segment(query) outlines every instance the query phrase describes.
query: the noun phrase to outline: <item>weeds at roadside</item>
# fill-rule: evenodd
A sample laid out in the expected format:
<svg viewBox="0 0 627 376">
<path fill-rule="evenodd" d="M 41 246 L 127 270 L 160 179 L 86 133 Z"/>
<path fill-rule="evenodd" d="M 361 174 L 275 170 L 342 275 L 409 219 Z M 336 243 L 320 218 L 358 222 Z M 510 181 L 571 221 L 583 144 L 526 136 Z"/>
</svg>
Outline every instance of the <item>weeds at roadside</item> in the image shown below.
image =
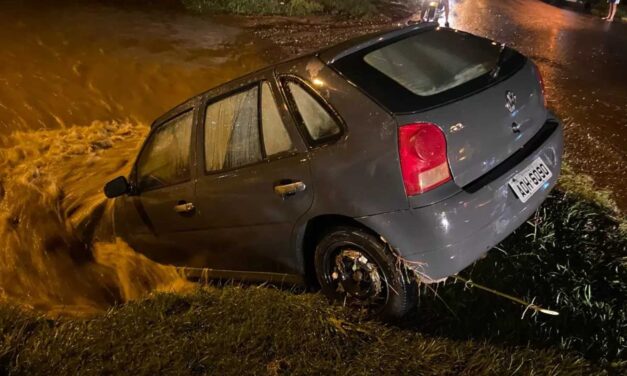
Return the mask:
<svg viewBox="0 0 627 376">
<path fill-rule="evenodd" d="M 584 201 L 595 203 L 601 208 L 605 208 L 604 213 L 620 222 L 622 227 L 625 228 L 625 219 L 612 196 L 612 192 L 608 190 L 600 189 L 596 186 L 592 177 L 588 175 L 575 173 L 569 163 L 565 161 L 563 161 L 561 175 L 559 181 L 559 187 L 567 196 L 580 199 Z"/>
<path fill-rule="evenodd" d="M 523 314 L 524 307 L 481 291 L 470 289 L 463 283 L 447 283 L 437 288 L 437 299 L 429 298 L 430 290 L 425 290 L 418 310 L 401 325 L 406 328 L 411 328 L 434 335 L 457 339 L 474 338 L 519 345 L 530 344 L 556 347 L 564 350 L 577 351 L 589 359 L 607 364 L 625 362 L 627 346 L 627 239 L 612 211 L 597 204 L 555 191 L 534 217 L 509 237 L 486 257 L 461 273 L 462 277 L 560 312 L 559 316 Z"/>
<path fill-rule="evenodd" d="M 272 0 L 181 0 L 184 7 L 189 10 L 199 13 L 207 12 L 233 14 L 251 15 L 252 14 L 298 16 L 308 15 L 321 12 L 323 9 L 322 5 L 316 1 L 308 0 L 294 0 L 290 1 Z"/>
<path fill-rule="evenodd" d="M 376 374 L 465 375 L 523 374 L 602 375 L 604 370 L 576 356 L 549 349 L 534 349 L 527 346 L 513 347 L 495 345 L 482 341 L 462 341 L 434 337 L 411 330 L 404 330 L 372 321 L 361 321 L 349 310 L 328 304 L 320 294 L 295 294 L 270 288 L 228 287 L 208 288 L 187 296 L 160 294 L 150 299 L 121 306 L 88 320 L 64 319 L 50 321 L 4 306 L 0 310 L 0 354 L 10 354 L 0 359 L 0 374 L 28 375 L 45 371 L 55 374 L 205 374 L 237 375 L 265 373 L 276 374 Z M 19 331 L 23 327 L 28 327 L 29 331 Z"/>
<path fill-rule="evenodd" d="M 180 0 L 184 7 L 191 11 L 199 13 L 218 13 L 248 15 L 272 15 L 295 16 L 304 16 L 322 14 L 338 15 L 352 17 L 368 17 L 377 15 L 379 8 L 386 1 L 378 0 Z"/>
</svg>

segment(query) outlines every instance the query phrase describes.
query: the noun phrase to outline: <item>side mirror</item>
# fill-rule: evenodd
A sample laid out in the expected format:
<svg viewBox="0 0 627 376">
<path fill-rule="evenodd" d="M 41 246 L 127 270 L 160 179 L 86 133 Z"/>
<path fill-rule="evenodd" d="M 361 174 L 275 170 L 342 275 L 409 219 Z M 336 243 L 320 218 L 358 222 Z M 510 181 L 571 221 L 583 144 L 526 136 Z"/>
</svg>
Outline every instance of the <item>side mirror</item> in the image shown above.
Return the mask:
<svg viewBox="0 0 627 376">
<path fill-rule="evenodd" d="M 131 188 L 130 184 L 124 176 L 119 176 L 106 184 L 104 188 L 104 192 L 107 198 L 113 198 L 121 196 L 130 192 Z"/>
</svg>

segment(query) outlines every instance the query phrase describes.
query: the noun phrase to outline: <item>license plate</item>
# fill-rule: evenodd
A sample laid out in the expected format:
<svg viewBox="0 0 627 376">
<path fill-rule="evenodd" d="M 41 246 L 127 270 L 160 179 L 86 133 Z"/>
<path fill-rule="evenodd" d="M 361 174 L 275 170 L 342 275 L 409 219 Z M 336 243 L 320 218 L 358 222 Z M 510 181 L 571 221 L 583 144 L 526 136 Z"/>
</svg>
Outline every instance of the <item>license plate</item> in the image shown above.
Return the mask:
<svg viewBox="0 0 627 376">
<path fill-rule="evenodd" d="M 552 177 L 552 174 L 541 158 L 537 158 L 527 167 L 524 170 L 517 174 L 509 181 L 509 185 L 513 190 L 520 201 L 524 203 L 528 201 L 534 193 L 538 191 L 542 186 L 546 182 Z"/>
</svg>

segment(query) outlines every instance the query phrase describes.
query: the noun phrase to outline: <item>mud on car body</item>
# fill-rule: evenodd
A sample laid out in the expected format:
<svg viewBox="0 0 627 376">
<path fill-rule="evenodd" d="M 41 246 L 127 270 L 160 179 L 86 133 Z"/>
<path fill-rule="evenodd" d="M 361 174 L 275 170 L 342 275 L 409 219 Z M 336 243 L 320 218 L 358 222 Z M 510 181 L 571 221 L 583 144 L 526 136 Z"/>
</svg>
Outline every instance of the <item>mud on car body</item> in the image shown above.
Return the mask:
<svg viewBox="0 0 627 376">
<path fill-rule="evenodd" d="M 556 183 L 560 168 L 563 140 L 561 124 L 546 108 L 541 78 L 535 65 L 516 51 L 495 42 L 432 24 L 421 24 L 402 29 L 366 36 L 267 68 L 205 92 L 176 107 L 155 122 L 129 177 L 119 177 L 104 188 L 108 197 L 116 197 L 114 214 L 116 233 L 138 251 L 159 262 L 203 271 L 213 277 L 300 283 L 316 281 L 326 295 L 370 310 L 385 319 L 403 316 L 416 302 L 416 279 L 407 277 L 408 271 L 429 283 L 459 272 L 501 241 L 532 215 Z"/>
</svg>

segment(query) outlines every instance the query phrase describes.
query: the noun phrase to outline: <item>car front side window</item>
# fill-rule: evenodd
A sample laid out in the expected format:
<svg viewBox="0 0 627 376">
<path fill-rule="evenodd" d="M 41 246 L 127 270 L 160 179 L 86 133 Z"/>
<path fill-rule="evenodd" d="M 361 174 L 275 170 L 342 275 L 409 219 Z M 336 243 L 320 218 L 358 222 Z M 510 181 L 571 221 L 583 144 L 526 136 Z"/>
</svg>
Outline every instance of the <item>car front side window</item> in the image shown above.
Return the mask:
<svg viewBox="0 0 627 376">
<path fill-rule="evenodd" d="M 193 111 L 188 111 L 160 126 L 151 135 L 138 160 L 137 169 L 137 184 L 140 191 L 149 190 L 176 184 L 189 180 L 191 176 L 190 163 L 190 153 L 193 118 Z"/>
<path fill-rule="evenodd" d="M 258 87 L 245 91 L 231 96 L 214 103 L 209 104 L 206 109 L 204 134 L 205 160 L 205 172 L 210 172 L 231 169 L 258 162 L 262 160 L 261 146 L 259 134 L 258 93 Z"/>
</svg>

